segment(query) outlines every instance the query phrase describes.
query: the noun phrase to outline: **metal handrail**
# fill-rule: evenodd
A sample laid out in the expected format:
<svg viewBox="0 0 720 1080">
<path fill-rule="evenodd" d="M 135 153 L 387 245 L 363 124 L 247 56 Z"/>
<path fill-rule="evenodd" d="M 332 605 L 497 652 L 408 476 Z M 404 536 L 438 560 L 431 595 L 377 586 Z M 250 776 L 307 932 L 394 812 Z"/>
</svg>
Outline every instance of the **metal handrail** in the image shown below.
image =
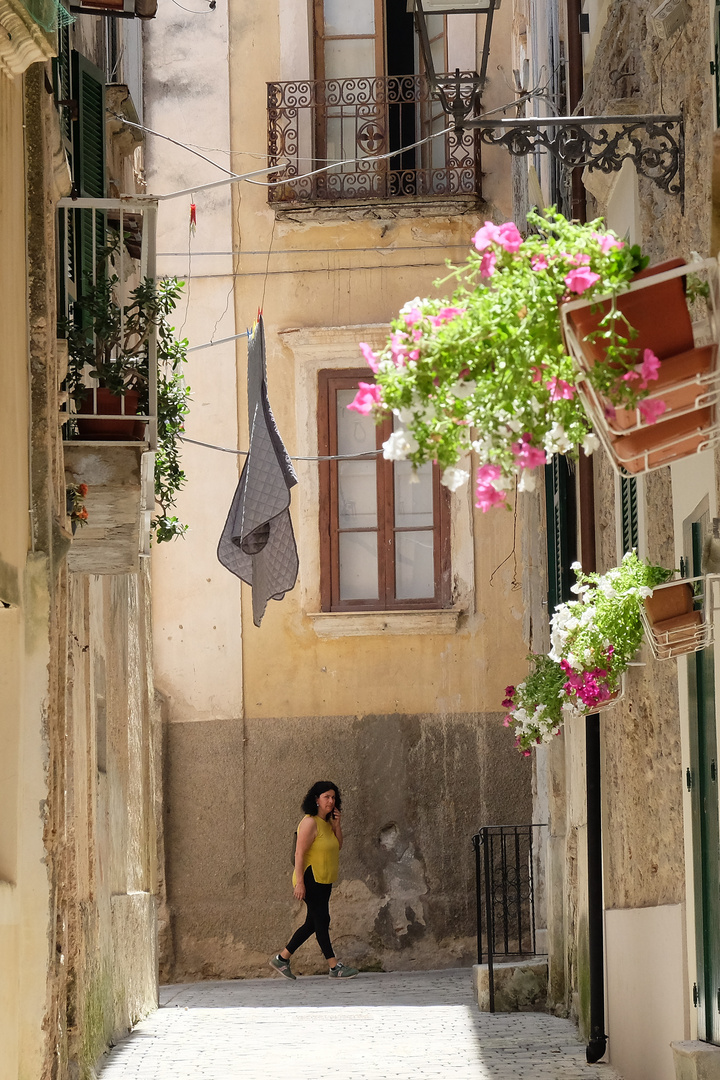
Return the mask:
<svg viewBox="0 0 720 1080">
<path fill-rule="evenodd" d="M 300 204 L 395 198 L 480 197 L 481 189 L 480 139 L 472 132 L 445 130 L 445 115 L 440 113 L 425 75 L 388 75 L 276 82 L 267 83 L 268 133 L 268 161 L 277 164 L 276 184 L 268 189 L 270 203 Z M 422 146 L 411 145 L 433 133 L 438 136 Z M 319 166 L 327 166 L 319 175 L 307 175 Z"/>
<path fill-rule="evenodd" d="M 477 915 L 477 963 L 483 964 L 483 925 L 485 929 L 489 996 L 489 1012 L 495 1012 L 494 966 L 496 957 L 520 956 L 525 957 L 538 955 L 536 937 L 533 854 L 533 830 L 548 827 L 542 824 L 484 826 L 472 838 L 475 856 Z M 497 946 L 498 926 L 502 947 Z"/>
</svg>

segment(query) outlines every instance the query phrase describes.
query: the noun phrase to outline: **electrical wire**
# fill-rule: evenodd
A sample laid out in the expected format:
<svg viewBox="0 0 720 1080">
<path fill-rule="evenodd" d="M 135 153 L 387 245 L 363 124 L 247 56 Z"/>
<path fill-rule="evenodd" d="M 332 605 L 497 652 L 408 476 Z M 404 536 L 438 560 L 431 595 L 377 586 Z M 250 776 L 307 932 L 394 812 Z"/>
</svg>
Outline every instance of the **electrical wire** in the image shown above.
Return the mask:
<svg viewBox="0 0 720 1080">
<path fill-rule="evenodd" d="M 189 145 L 162 133 L 155 131 L 144 125 L 129 120 L 125 117 L 108 109 L 107 114 L 120 121 L 125 125 L 145 132 L 170 142 L 196 156 L 208 163 L 219 169 L 231 177 L 240 177 L 241 174 L 237 174 L 202 154 L 198 150 L 192 149 Z M 197 13 L 204 14 L 202 11 Z M 173 0 L 176 4 L 177 0 Z"/>
<path fill-rule="evenodd" d="M 317 462 L 354 460 L 375 457 L 383 452 L 381 448 L 376 450 L 347 455 L 298 456 L 290 455 L 291 461 Z M 179 436 L 180 441 L 238 456 L 246 456 L 250 451 L 232 449 L 189 438 L 185 436 Z"/>
<path fill-rule="evenodd" d="M 347 247 L 321 247 L 309 249 L 303 249 L 247 250 L 238 249 L 231 251 L 193 251 L 193 257 L 208 256 L 222 257 L 227 256 L 266 256 L 270 254 L 274 256 L 281 256 L 303 254 L 362 252 L 366 252 L 371 250 L 380 254 L 404 251 L 461 249 L 466 250 L 469 243 L 457 244 L 427 244 L 419 241 L 417 245 L 389 246 L 383 247 L 377 246 Z M 156 257 L 184 257 L 188 253 L 182 252 L 158 252 Z"/>
</svg>

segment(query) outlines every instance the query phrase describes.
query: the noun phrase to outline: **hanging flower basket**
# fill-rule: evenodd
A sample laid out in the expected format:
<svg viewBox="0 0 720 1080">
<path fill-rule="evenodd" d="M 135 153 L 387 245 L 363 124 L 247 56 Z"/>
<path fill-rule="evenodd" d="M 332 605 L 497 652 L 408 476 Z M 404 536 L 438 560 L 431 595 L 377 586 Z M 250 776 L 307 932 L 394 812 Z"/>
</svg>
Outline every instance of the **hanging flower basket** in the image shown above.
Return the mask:
<svg viewBox="0 0 720 1080">
<path fill-rule="evenodd" d="M 714 642 L 714 613 L 717 605 L 715 594 L 720 583 L 720 575 L 706 575 L 669 582 L 655 588 L 651 597 L 645 597 L 640 614 L 651 651 L 656 658 L 662 660 L 705 649 Z"/>
<path fill-rule="evenodd" d="M 578 563 L 574 565 L 577 580 L 572 589 L 578 599 L 561 604 L 554 611 L 551 622 L 551 649 L 548 655 L 531 655 L 529 675 L 517 686 L 507 686 L 503 706 L 509 710 L 504 720 L 505 727 L 514 726 L 517 748 L 527 756 L 534 746 L 550 741 L 567 720 L 601 711 L 616 703 L 624 694 L 625 675 L 643 639 L 641 616 L 642 601 L 671 576 L 672 571 L 640 561 L 634 552 L 625 555 L 621 564 L 604 574 L 583 574 Z"/>
<path fill-rule="evenodd" d="M 720 427 L 716 407 L 720 394 L 720 366 L 718 362 L 718 277 L 716 260 L 698 260 L 690 264 L 679 258 L 639 272 L 626 293 L 599 301 L 573 301 L 563 305 L 561 315 L 566 344 L 582 373 L 576 386 L 586 411 L 616 471 L 631 474 L 645 473 L 707 449 L 720 441 Z M 616 407 L 593 380 L 595 366 L 604 362 L 605 339 L 610 325 L 624 327 L 628 322 L 638 334 L 628 337 L 641 360 L 637 370 L 617 376 L 635 381 L 639 390 L 647 390 L 644 398 L 635 405 Z M 686 290 L 687 275 L 703 275 L 702 295 L 707 301 L 707 320 L 694 324 Z"/>
</svg>

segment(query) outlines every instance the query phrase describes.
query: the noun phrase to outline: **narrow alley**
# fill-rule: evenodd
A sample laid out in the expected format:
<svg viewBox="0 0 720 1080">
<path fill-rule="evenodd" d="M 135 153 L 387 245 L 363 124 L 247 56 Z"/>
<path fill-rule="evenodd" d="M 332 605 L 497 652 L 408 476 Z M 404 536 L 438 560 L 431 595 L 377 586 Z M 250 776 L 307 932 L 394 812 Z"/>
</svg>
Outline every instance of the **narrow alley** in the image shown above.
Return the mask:
<svg viewBox="0 0 720 1080">
<path fill-rule="evenodd" d="M 109 1053 L 100 1080 L 282 1080 L 321 1080 L 332 1077 L 342 1080 L 435 1080 L 521 1080 L 620 1080 L 609 1065 L 587 1066 L 584 1047 L 572 1022 L 539 1013 L 480 1014 L 473 1000 L 468 968 L 432 972 L 364 974 L 342 985 L 319 976 L 301 978 L 295 984 L 276 978 L 177 985 L 161 988 L 161 1008 Z"/>
</svg>

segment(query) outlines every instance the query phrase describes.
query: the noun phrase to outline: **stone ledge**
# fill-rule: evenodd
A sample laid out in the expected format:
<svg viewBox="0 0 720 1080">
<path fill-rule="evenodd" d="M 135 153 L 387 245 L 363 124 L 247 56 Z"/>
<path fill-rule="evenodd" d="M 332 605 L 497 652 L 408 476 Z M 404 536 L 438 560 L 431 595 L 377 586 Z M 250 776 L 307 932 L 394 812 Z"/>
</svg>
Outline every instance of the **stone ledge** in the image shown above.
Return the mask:
<svg viewBox="0 0 720 1080">
<path fill-rule="evenodd" d="M 720 1047 L 699 1040 L 670 1043 L 673 1054 L 676 1080 L 720 1080 Z"/>
<path fill-rule="evenodd" d="M 548 987 L 548 964 L 546 959 L 533 957 L 529 959 L 494 964 L 495 1012 L 542 1011 L 546 1008 Z M 475 964 L 473 968 L 473 986 L 479 1009 L 485 1012 L 489 1011 L 488 964 Z"/>
<path fill-rule="evenodd" d="M 64 443 L 65 468 L 67 481 L 74 484 L 86 483 L 89 488 L 85 501 L 89 516 L 87 524 L 77 527 L 68 556 L 68 569 L 74 572 L 93 574 L 111 574 L 138 573 L 141 554 L 149 552 L 147 531 L 154 498 L 152 479 L 154 455 L 145 443 L 112 443 L 74 441 Z"/>
<path fill-rule="evenodd" d="M 458 610 L 438 610 L 371 612 L 308 613 L 307 618 L 311 620 L 317 636 L 323 638 L 334 638 L 354 636 L 419 635 L 435 634 L 440 635 L 454 634 L 457 630 L 458 621 L 463 612 Z"/>
</svg>

